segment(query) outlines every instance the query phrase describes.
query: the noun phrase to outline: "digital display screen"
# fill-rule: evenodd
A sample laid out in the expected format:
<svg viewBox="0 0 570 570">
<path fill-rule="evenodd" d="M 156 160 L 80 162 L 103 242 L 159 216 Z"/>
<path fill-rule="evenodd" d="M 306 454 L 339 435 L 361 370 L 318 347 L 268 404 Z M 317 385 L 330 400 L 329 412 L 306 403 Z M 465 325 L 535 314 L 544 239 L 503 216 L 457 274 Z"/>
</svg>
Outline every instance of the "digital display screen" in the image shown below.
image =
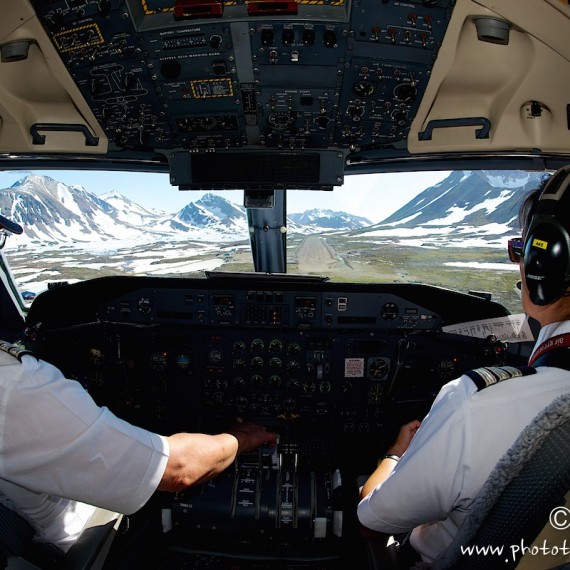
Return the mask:
<svg viewBox="0 0 570 570">
<path fill-rule="evenodd" d="M 295 307 L 298 308 L 302 308 L 315 309 L 316 307 L 316 298 L 314 297 L 295 297 Z"/>
</svg>

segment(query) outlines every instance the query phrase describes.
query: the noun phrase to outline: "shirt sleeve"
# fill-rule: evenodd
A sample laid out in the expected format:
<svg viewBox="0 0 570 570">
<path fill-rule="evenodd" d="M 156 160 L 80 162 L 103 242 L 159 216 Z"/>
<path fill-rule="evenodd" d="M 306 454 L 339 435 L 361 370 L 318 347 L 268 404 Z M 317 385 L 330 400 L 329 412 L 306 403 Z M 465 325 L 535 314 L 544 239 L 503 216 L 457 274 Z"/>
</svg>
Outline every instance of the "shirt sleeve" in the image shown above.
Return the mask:
<svg viewBox="0 0 570 570">
<path fill-rule="evenodd" d="M 461 490 L 470 471 L 470 460 L 469 455 L 471 436 L 469 417 L 466 404 L 476 388 L 466 376 L 443 387 L 408 448 L 389 477 L 358 504 L 358 518 L 365 527 L 384 533 L 402 533 L 422 524 L 444 519 L 455 508 L 461 508 L 460 502 Z"/>
<path fill-rule="evenodd" d="M 79 383 L 66 379 L 58 369 L 45 362 L 27 356 L 22 359 L 22 364 L 1 367 L 3 376 L 10 369 L 11 379 L 0 384 L 0 401 L 4 409 L 0 417 L 0 433 L 2 444 L 0 459 L 0 476 L 30 490 L 76 500 L 126 514 L 134 512 L 143 506 L 155 491 L 163 475 L 168 457 L 168 445 L 165 438 L 119 419 L 106 408 L 97 405 Z"/>
</svg>

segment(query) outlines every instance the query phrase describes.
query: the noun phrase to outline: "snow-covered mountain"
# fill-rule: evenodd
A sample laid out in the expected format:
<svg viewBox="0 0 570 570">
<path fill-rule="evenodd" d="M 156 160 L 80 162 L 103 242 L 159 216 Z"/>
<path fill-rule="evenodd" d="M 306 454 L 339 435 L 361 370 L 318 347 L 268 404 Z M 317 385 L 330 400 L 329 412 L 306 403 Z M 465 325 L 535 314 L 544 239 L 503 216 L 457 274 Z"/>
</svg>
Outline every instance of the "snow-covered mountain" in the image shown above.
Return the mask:
<svg viewBox="0 0 570 570">
<path fill-rule="evenodd" d="M 19 237 L 19 242 L 42 243 L 88 242 L 95 240 L 103 241 L 120 238 L 124 239 L 135 238 L 139 233 L 138 228 L 121 220 L 121 213 L 105 200 L 77 186 L 68 186 L 46 176 L 29 175 L 15 182 L 10 188 L 0 191 L 0 211 L 9 218 L 19 223 L 24 229 L 23 235 Z"/>
<path fill-rule="evenodd" d="M 513 236 L 519 232 L 517 217 L 521 199 L 529 192 L 539 186 L 546 174 L 520 171 L 453 171 L 447 178 L 422 192 L 397 211 L 381 222 L 366 228 L 357 234 L 369 237 L 383 238 L 409 244 L 465 246 L 467 244 L 504 245 L 505 236 Z"/>
<path fill-rule="evenodd" d="M 434 226 L 479 226 L 492 223 L 512 225 L 517 215 L 521 195 L 537 187 L 544 175 L 535 173 L 516 171 L 455 171 L 438 184 L 427 189 L 381 223 L 408 227 L 421 225 Z"/>
<path fill-rule="evenodd" d="M 332 210 L 326 209 L 313 209 L 300 213 L 295 213 L 289 214 L 288 218 L 297 225 L 306 229 L 312 232 L 327 231 L 343 231 L 362 228 L 369 226 L 373 223 L 366 218 Z"/>
<path fill-rule="evenodd" d="M 125 223 L 136 226 L 142 226 L 154 223 L 158 220 L 162 220 L 168 214 L 165 212 L 143 207 L 122 195 L 116 191 L 113 191 L 99 196 L 99 198 L 112 206 L 116 211 L 118 219 Z"/>
<path fill-rule="evenodd" d="M 208 237 L 213 239 L 223 237 L 227 239 L 242 239 L 247 238 L 247 222 L 245 208 L 213 194 L 207 194 L 195 202 L 191 202 L 176 214 L 162 221 L 158 227 L 165 231 L 185 234 L 190 237 Z"/>
<path fill-rule="evenodd" d="M 143 207 L 115 191 L 100 195 L 87 192 L 82 186 L 68 186 L 49 177 L 27 174 L 0 192 L 0 212 L 23 227 L 24 233 L 15 240 L 8 240 L 8 247 L 27 244 L 39 245 L 108 243 L 126 239 L 139 244 L 164 238 L 177 240 L 196 239 L 211 241 L 232 241 L 248 239 L 248 226 L 245 208 L 215 194 L 206 194 L 196 201 L 190 203 L 177 213 L 167 213 Z M 311 233 L 335 230 L 350 230 L 371 224 L 368 220 L 342 212 L 314 211 L 292 215 L 288 222 L 290 232 Z"/>
</svg>

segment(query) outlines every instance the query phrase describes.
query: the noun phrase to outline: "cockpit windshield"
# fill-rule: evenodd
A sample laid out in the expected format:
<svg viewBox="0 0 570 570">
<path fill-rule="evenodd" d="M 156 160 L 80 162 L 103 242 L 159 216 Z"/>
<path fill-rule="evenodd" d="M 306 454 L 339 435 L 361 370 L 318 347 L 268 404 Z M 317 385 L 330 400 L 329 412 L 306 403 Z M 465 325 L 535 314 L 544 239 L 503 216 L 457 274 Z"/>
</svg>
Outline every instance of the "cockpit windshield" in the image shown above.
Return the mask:
<svg viewBox="0 0 570 570">
<path fill-rule="evenodd" d="M 516 284 L 519 277 L 518 265 L 510 263 L 506 252 L 507 240 L 518 235 L 517 209 L 525 193 L 538 186 L 545 174 L 522 171 L 458 171 L 368 174 L 348 176 L 343 186 L 330 191 L 287 190 L 285 224 L 273 218 L 271 208 L 266 209 L 267 227 L 261 228 L 259 242 L 273 229 L 286 249 L 286 274 L 313 275 L 340 282 L 423 283 L 461 291 L 486 293 L 513 312 L 521 312 Z M 25 228 L 22 234 L 9 236 L 4 251 L 26 303 L 50 287 L 105 276 L 201 277 L 210 272 L 250 273 L 256 270 L 252 250 L 252 227 L 241 189 L 215 192 L 179 191 L 170 184 L 167 174 L 69 170 L 65 171 L 7 171 L 2 173 L 1 212 Z"/>
</svg>

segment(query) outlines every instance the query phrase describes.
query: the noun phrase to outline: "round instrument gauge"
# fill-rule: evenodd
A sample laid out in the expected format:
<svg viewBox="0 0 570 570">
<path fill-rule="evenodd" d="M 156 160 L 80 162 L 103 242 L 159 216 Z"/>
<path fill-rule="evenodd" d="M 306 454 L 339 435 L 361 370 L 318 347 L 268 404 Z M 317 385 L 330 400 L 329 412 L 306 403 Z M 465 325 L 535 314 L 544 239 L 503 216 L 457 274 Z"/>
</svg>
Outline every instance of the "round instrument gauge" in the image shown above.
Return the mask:
<svg viewBox="0 0 570 570">
<path fill-rule="evenodd" d="M 149 314 L 152 310 L 152 303 L 150 299 L 146 297 L 142 297 L 138 300 L 137 307 L 139 311 L 140 312 L 144 314 Z"/>
<path fill-rule="evenodd" d="M 384 358 L 374 358 L 369 361 L 368 368 L 368 374 L 370 378 L 375 379 L 380 379 L 385 378 L 388 374 L 390 367 L 390 363 L 388 359 Z"/>
<path fill-rule="evenodd" d="M 391 321 L 396 319 L 399 312 L 398 307 L 395 303 L 389 302 L 383 305 L 380 312 L 381 317 L 385 320 Z"/>
</svg>

